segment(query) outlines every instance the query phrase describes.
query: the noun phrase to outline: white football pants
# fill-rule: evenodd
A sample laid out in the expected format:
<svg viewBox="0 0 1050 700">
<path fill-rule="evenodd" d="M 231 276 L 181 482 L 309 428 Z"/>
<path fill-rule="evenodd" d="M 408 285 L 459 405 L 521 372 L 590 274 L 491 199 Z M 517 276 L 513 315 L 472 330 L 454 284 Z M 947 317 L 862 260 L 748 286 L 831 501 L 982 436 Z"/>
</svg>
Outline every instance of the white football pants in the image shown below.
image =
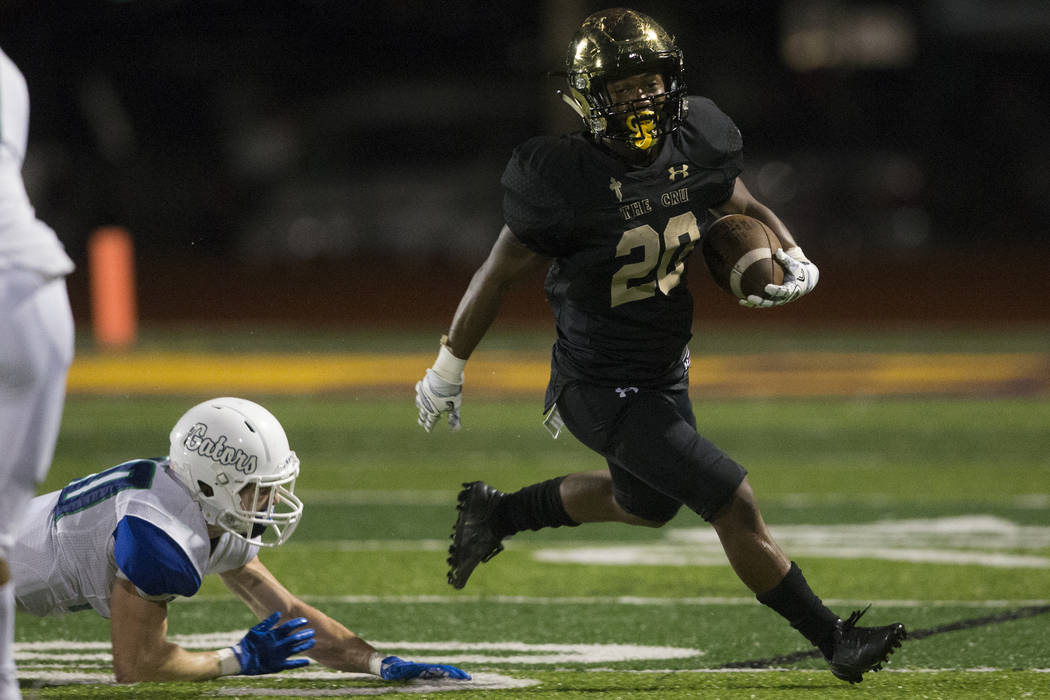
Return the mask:
<svg viewBox="0 0 1050 700">
<path fill-rule="evenodd" d="M 21 696 L 16 673 L 13 650 L 13 640 L 15 609 L 14 590 L 13 581 L 5 585 L 0 585 L 0 700 L 20 700 Z"/>
<path fill-rule="evenodd" d="M 52 459 L 61 419 L 67 373 L 73 357 L 73 322 L 64 277 L 47 279 L 33 271 L 18 269 L 0 270 L 0 435 L 4 441 L 0 453 L 0 558 L 6 559 L 21 513 L 46 475 Z"/>
<path fill-rule="evenodd" d="M 46 475 L 52 459 L 61 419 L 67 373 L 73 357 L 73 321 L 64 278 L 47 278 L 28 269 L 0 269 L 0 433 L 3 443 L 0 453 L 0 559 L 7 560 L 20 517 L 39 484 Z M 13 649 L 14 611 L 14 582 L 0 585 L 0 700 L 18 700 L 21 696 L 18 686 Z"/>
</svg>

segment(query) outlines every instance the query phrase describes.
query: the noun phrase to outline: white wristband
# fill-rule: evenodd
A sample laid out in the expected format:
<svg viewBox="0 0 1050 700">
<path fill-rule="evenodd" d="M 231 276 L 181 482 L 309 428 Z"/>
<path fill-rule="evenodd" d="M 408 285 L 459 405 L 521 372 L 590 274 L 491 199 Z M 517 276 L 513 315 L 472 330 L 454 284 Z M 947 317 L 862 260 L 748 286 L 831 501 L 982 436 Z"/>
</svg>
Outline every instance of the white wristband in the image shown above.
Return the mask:
<svg viewBox="0 0 1050 700">
<path fill-rule="evenodd" d="M 375 652 L 370 657 L 368 662 L 369 672 L 374 675 L 381 677 L 382 663 L 382 659 L 385 658 L 381 653 Z"/>
<path fill-rule="evenodd" d="M 236 675 L 240 673 L 242 669 L 241 664 L 237 656 L 232 647 L 227 647 L 217 651 L 219 658 L 220 676 L 227 676 Z"/>
<path fill-rule="evenodd" d="M 804 254 L 800 246 L 796 246 L 791 248 L 784 251 L 786 255 L 798 261 L 808 261 Z"/>
<path fill-rule="evenodd" d="M 437 358 L 432 368 L 436 375 L 442 380 L 450 384 L 462 385 L 464 382 L 464 369 L 466 360 L 460 359 L 454 356 L 446 345 L 442 344 Z"/>
</svg>

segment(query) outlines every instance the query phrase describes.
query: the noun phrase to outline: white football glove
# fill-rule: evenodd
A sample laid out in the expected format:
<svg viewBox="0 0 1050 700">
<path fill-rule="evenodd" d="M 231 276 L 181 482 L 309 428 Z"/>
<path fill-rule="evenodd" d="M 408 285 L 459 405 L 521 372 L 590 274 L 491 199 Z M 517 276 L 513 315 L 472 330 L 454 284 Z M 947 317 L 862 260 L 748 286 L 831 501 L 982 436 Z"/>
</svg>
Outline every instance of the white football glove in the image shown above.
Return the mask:
<svg viewBox="0 0 1050 700">
<path fill-rule="evenodd" d="M 462 397 L 462 386 L 464 379 L 463 368 L 466 362 L 454 356 L 443 343 L 438 356 L 432 368 L 426 370 L 425 375 L 415 386 L 416 394 L 415 404 L 419 412 L 417 421 L 427 432 L 431 430 L 442 414 L 448 413 L 448 424 L 451 431 L 460 430 L 460 409 Z"/>
<path fill-rule="evenodd" d="M 753 308 L 769 308 L 793 302 L 811 291 L 816 286 L 819 279 L 819 268 L 805 257 L 801 249 L 796 246 L 786 252 L 781 249 L 776 250 L 773 257 L 784 269 L 783 283 L 779 285 L 770 284 L 765 287 L 766 297 L 751 295 L 739 302 L 742 306 Z"/>
<path fill-rule="evenodd" d="M 416 405 L 419 410 L 418 422 L 428 433 L 443 413 L 448 413 L 448 422 L 450 430 L 457 432 L 460 428 L 460 410 L 462 385 L 445 382 L 437 375 L 433 369 L 427 369 L 423 379 L 416 383 Z"/>
</svg>

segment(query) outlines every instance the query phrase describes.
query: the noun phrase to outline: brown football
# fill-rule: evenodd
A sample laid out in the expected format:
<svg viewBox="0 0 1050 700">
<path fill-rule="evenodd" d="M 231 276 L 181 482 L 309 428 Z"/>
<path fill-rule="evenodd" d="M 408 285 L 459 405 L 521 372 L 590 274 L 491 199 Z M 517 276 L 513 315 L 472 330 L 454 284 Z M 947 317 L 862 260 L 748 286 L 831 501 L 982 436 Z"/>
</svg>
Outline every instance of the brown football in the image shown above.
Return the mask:
<svg viewBox="0 0 1050 700">
<path fill-rule="evenodd" d="M 702 235 L 702 253 L 709 271 L 716 284 L 726 292 L 739 299 L 746 299 L 750 294 L 765 297 L 765 285 L 770 284 L 783 284 L 783 270 L 773 257 L 773 252 L 782 247 L 779 240 L 764 223 L 746 215 L 734 214 L 720 217 Z"/>
</svg>

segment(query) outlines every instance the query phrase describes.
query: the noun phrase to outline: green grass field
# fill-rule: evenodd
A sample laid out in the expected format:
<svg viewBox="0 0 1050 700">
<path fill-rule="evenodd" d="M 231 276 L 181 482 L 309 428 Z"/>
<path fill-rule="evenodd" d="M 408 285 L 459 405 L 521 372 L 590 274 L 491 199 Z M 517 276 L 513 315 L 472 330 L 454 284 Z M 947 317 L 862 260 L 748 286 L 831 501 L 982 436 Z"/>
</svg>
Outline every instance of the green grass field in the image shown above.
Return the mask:
<svg viewBox="0 0 1050 700">
<path fill-rule="evenodd" d="M 1050 698 L 1050 396 L 1030 390 L 886 396 L 695 398 L 702 432 L 747 466 L 767 522 L 818 592 L 842 616 L 872 602 L 865 623 L 905 622 L 912 637 L 881 672 L 852 687 L 834 678 L 789 625 L 755 601 L 729 569 L 708 525 L 687 511 L 659 531 L 603 524 L 518 534 L 499 557 L 479 568 L 463 592 L 446 585 L 444 557 L 459 483 L 480 478 L 506 490 L 603 463 L 567 435 L 552 441 L 540 424 L 541 396 L 470 397 L 469 380 L 461 433 L 425 433 L 416 425 L 410 381 L 397 396 L 370 391 L 299 395 L 248 395 L 278 415 L 303 463 L 297 491 L 306 503 L 305 520 L 285 548 L 262 554 L 264 562 L 291 588 L 391 654 L 456 663 L 476 675 L 473 684 L 394 684 L 318 667 L 267 677 L 238 677 L 202 684 L 112 685 L 107 622 L 89 612 L 60 618 L 17 617 L 17 656 L 25 697 L 214 697 L 375 695 L 383 692 L 464 698 L 845 698 Z M 166 453 L 168 429 L 185 409 L 208 395 L 129 396 L 72 394 L 68 401 L 48 490 L 123 460 Z M 255 620 L 214 580 L 197 597 L 171 605 L 169 635 L 188 647 L 210 649 L 236 641 Z M 882 352 L 1025 352 L 1047 361 L 1046 328 L 1007 336 L 960 334 L 901 332 L 896 343 L 873 336 L 872 346 Z M 851 352 L 866 348 L 863 334 L 808 335 L 801 349 Z M 384 344 L 357 336 L 337 342 L 321 334 L 299 339 L 326 353 L 343 346 L 372 353 Z M 523 334 L 497 337 L 489 347 L 544 355 L 548 341 Z M 746 345 L 747 339 L 729 334 L 715 339 L 719 353 Z M 270 335 L 264 349 L 286 352 L 294 339 Z M 399 345 L 409 352 L 429 352 L 430 336 Z M 180 349 L 226 351 L 221 340 Z"/>
</svg>

